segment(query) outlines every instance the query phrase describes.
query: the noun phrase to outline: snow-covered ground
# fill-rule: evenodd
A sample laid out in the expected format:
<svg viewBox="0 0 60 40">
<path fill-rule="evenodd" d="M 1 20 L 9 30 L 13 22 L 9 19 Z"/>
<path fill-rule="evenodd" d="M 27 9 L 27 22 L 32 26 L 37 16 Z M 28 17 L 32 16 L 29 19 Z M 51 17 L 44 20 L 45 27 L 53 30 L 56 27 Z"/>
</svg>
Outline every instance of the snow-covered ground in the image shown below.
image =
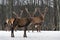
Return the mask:
<svg viewBox="0 0 60 40">
<path fill-rule="evenodd" d="M 60 31 L 43 31 L 39 32 L 33 31 L 35 32 L 30 31 L 29 33 L 27 30 L 27 38 L 23 38 L 23 31 L 17 31 L 15 32 L 14 30 L 15 34 L 14 33 L 15 37 L 13 39 L 10 34 L 12 34 L 10 32 L 12 31 L 0 31 L 0 40 L 60 40 Z"/>
</svg>

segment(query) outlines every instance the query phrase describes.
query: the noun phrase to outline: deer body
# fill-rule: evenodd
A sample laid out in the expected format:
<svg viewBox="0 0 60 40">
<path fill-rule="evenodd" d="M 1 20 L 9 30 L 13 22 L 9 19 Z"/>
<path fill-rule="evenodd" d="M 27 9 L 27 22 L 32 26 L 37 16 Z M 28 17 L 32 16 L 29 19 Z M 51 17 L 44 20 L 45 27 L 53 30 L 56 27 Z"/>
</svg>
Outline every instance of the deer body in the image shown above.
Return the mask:
<svg viewBox="0 0 60 40">
<path fill-rule="evenodd" d="M 16 18 L 11 18 L 6 22 L 9 23 L 11 26 L 11 37 L 14 37 L 14 29 L 17 27 L 15 26 L 20 27 L 24 27 L 24 37 L 27 37 L 26 33 L 27 27 L 31 22 L 33 25 L 40 25 L 41 26 L 42 24 L 43 21 L 44 23 L 44 19 L 46 11 L 46 9 L 44 14 L 41 14 L 41 16 L 34 17 L 34 16 L 32 18 L 28 11 L 26 7 L 24 13 L 26 11 L 30 16 L 30 18 L 25 17 L 27 18 L 19 18 L 17 14 L 14 12 L 13 12 L 16 16 Z M 37 9 L 36 8 L 34 13 L 33 11 L 34 15 L 36 11 L 38 10 L 40 13 L 40 11 L 41 10 Z M 37 26 L 37 30 L 40 30 L 41 27 L 38 27 Z M 22 10 L 22 12 L 23 12 L 23 11 Z"/>
<path fill-rule="evenodd" d="M 30 14 L 27 8 L 26 7 L 26 12 L 30 15 L 31 21 L 31 23 L 34 25 L 38 25 L 36 26 L 40 25 L 41 26 L 44 21 L 46 13 L 47 13 L 48 9 L 47 6 L 43 12 L 41 12 L 41 11 L 39 8 L 35 8 L 35 10 L 36 11 L 32 12 L 32 17 Z M 37 12 L 38 12 L 42 15 L 39 16 L 36 16 L 35 18 L 34 14 Z M 38 28 L 37 26 L 38 30 L 40 30 L 39 27 Z M 41 28 L 41 27 L 40 26 L 40 28 Z"/>
</svg>

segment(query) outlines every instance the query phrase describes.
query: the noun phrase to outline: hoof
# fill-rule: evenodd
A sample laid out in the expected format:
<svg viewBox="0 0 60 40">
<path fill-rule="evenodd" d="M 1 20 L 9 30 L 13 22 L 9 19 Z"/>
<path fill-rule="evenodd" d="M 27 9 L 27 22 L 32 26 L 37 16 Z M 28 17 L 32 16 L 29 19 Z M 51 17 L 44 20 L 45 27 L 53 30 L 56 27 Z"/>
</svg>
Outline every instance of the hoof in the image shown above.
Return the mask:
<svg viewBox="0 0 60 40">
<path fill-rule="evenodd" d="M 12 35 L 11 33 L 11 37 L 14 37 L 13 33 Z"/>
<path fill-rule="evenodd" d="M 10 36 L 13 37 L 15 36 Z"/>
<path fill-rule="evenodd" d="M 27 38 L 27 36 L 24 36 L 24 38 Z"/>
<path fill-rule="evenodd" d="M 16 29 L 15 31 L 17 31 Z"/>
</svg>

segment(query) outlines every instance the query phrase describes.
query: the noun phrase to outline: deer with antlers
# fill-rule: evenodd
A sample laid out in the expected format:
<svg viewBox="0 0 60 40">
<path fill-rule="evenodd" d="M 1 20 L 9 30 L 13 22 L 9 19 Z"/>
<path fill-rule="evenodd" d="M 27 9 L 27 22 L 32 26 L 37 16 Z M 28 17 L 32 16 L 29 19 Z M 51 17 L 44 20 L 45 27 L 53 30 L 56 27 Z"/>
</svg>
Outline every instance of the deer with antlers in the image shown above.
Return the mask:
<svg viewBox="0 0 60 40">
<path fill-rule="evenodd" d="M 17 27 L 24 27 L 24 37 L 28 37 L 26 35 L 27 26 L 30 23 L 30 20 L 28 18 L 22 18 L 18 16 L 18 15 L 14 12 L 13 13 L 16 16 L 15 18 L 9 18 L 9 19 L 6 19 L 6 22 L 4 23 L 4 25 L 10 25 L 10 29 L 11 29 L 11 37 L 14 37 L 14 31 Z M 22 15 L 23 11 L 21 10 L 21 15 Z M 7 29 L 9 29 L 7 28 Z M 8 26 L 7 26 L 8 27 Z"/>
<path fill-rule="evenodd" d="M 38 8 L 35 8 L 35 10 L 36 11 L 32 12 L 32 17 L 30 14 L 27 8 L 26 9 L 27 12 L 30 16 L 31 22 L 30 26 L 31 24 L 35 25 L 36 29 L 37 27 L 37 32 L 39 30 L 40 32 L 41 28 L 42 27 L 40 27 L 44 21 L 45 16 L 48 10 L 47 6 L 43 12 L 40 12 L 42 11 Z M 36 16 L 35 18 L 34 14 L 38 11 L 40 14 L 40 16 Z M 33 28 L 32 26 L 32 32 L 33 30 L 34 26 Z M 38 28 L 38 26 L 39 26 L 39 27 Z"/>
<path fill-rule="evenodd" d="M 29 13 L 28 9 L 26 8 L 25 7 L 25 11 L 24 10 L 20 12 L 24 13 L 23 12 L 27 12 L 30 16 L 30 19 L 29 17 L 21 18 L 14 12 L 12 13 L 17 16 L 15 17 L 17 18 L 12 18 L 8 20 L 8 23 L 11 24 L 11 37 L 14 37 L 14 31 L 16 27 L 24 27 L 24 37 L 27 37 L 26 33 L 27 27 L 31 22 L 33 25 L 40 25 L 40 27 L 43 21 L 44 23 L 44 19 L 47 9 L 46 7 L 44 11 L 44 14 L 41 14 L 41 16 L 33 17 L 35 16 L 31 17 L 31 15 Z M 34 13 L 38 10 L 40 12 L 39 8 L 37 8 L 36 7 L 35 12 L 32 13 Z M 41 28 L 37 29 L 40 30 L 40 29 Z"/>
</svg>

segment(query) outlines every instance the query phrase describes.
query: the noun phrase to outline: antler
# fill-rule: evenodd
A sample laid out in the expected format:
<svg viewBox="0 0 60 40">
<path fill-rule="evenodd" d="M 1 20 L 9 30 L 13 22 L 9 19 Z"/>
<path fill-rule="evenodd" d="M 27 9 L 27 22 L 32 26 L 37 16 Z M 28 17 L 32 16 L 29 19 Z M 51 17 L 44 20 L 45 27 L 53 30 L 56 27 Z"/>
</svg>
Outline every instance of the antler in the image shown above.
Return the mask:
<svg viewBox="0 0 60 40">
<path fill-rule="evenodd" d="M 20 15 L 20 19 L 21 18 L 23 11 L 24 10 L 19 10 L 21 11 Z"/>
<path fill-rule="evenodd" d="M 26 7 L 25 9 L 26 11 L 29 15 L 31 17 L 30 13 Z"/>
<path fill-rule="evenodd" d="M 41 15 L 41 16 L 45 17 L 46 14 L 48 10 L 48 7 L 46 7 L 44 11 L 41 13 L 40 9 L 39 11 Z"/>
<path fill-rule="evenodd" d="M 48 8 L 49 7 L 46 7 L 43 13 L 44 13 L 44 17 L 46 13 L 47 13 L 48 9 Z"/>
<path fill-rule="evenodd" d="M 37 11 L 37 8 L 35 8 L 35 11 L 34 11 L 32 16 L 34 17 L 34 15 Z"/>
<path fill-rule="evenodd" d="M 18 16 L 13 10 L 13 14 L 16 15 L 17 18 Z"/>
<path fill-rule="evenodd" d="M 38 9 L 39 13 L 41 14 L 42 13 L 40 9 Z"/>
</svg>

